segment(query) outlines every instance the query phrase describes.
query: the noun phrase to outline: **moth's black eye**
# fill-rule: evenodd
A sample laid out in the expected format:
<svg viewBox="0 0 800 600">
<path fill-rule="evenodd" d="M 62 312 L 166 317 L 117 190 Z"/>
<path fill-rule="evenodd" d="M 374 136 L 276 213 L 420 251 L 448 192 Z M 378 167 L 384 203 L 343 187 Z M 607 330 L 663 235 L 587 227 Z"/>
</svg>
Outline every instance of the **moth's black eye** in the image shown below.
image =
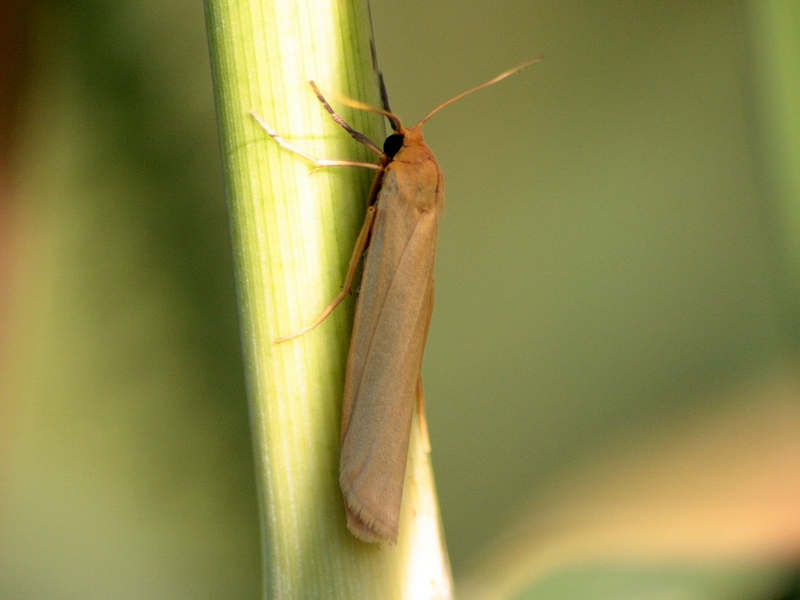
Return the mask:
<svg viewBox="0 0 800 600">
<path fill-rule="evenodd" d="M 385 153 L 389 158 L 393 158 L 397 153 L 402 148 L 404 139 L 402 135 L 398 134 L 392 134 L 386 138 L 384 144 L 383 149 Z"/>
</svg>

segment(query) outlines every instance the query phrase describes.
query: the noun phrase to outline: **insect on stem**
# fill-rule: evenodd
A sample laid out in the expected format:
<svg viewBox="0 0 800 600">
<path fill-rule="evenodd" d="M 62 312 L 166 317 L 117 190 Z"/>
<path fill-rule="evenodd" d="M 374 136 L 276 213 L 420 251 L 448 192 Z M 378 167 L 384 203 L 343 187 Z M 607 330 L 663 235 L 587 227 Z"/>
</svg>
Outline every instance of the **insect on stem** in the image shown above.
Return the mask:
<svg viewBox="0 0 800 600">
<path fill-rule="evenodd" d="M 315 321 L 291 335 L 275 340 L 279 343 L 296 338 L 321 324 L 351 292 L 354 276 L 366 247 L 370 246 L 364 264 L 347 363 L 342 411 L 341 446 L 339 479 L 346 507 L 348 529 L 363 542 L 396 542 L 414 406 L 418 407 L 423 445 L 428 449 L 427 427 L 424 415 L 424 398 L 420 370 L 434 302 L 434 263 L 439 217 L 444 205 L 444 178 L 433 154 L 424 141 L 422 127 L 437 112 L 456 101 L 493 84 L 540 60 L 532 59 L 439 105 L 416 126 L 404 128 L 399 118 L 387 109 L 376 108 L 351 99 L 339 99 L 347 106 L 384 115 L 393 123 L 396 132 L 388 137 L 382 150 L 364 134 L 357 132 L 336 114 L 312 81 L 311 86 L 326 111 L 350 136 L 380 156 L 380 164 L 318 159 L 289 144 L 254 112 L 250 112 L 260 125 L 282 147 L 320 168 L 345 166 L 369 168 L 377 171 L 370 193 L 366 217 L 356 243 L 342 290 Z"/>
</svg>

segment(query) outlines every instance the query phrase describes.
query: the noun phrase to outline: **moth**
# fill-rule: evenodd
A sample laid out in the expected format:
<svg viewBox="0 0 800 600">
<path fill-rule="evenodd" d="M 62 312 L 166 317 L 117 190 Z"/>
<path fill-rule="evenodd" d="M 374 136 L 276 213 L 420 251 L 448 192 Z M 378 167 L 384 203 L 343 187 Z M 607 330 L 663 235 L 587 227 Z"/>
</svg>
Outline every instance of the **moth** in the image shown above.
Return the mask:
<svg viewBox="0 0 800 600">
<path fill-rule="evenodd" d="M 280 146 L 318 167 L 356 167 L 376 170 L 377 174 L 371 188 L 365 220 L 358 237 L 341 292 L 314 322 L 293 334 L 275 341 L 281 343 L 296 338 L 321 324 L 351 291 L 360 258 L 366 252 L 346 369 L 341 432 L 340 481 L 347 512 L 347 525 L 352 534 L 365 542 L 396 541 L 413 412 L 417 404 L 424 443 L 428 441 L 424 415 L 424 398 L 420 370 L 433 308 L 434 292 L 434 265 L 439 217 L 444 207 L 444 178 L 433 153 L 424 141 L 422 127 L 436 112 L 468 95 L 493 84 L 540 60 L 536 57 L 439 105 L 415 126 L 404 127 L 399 117 L 388 110 L 369 106 L 353 100 L 341 99 L 342 104 L 387 116 L 395 132 L 386 138 L 382 149 L 369 138 L 350 127 L 332 108 L 312 81 L 311 86 L 325 110 L 349 135 L 379 156 L 377 164 L 314 158 L 286 141 L 254 111 L 251 115 Z"/>
</svg>

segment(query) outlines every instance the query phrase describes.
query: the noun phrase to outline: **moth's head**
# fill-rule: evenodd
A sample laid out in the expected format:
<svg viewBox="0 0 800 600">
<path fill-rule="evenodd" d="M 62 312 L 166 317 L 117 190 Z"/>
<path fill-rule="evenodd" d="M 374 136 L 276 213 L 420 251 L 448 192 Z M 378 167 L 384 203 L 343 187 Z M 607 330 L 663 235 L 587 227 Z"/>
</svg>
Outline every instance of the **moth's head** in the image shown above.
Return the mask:
<svg viewBox="0 0 800 600">
<path fill-rule="evenodd" d="M 398 153 L 403 146 L 409 146 L 421 144 L 425 141 L 420 127 L 414 125 L 413 127 L 403 128 L 399 132 L 388 136 L 384 142 L 383 149 L 385 154 L 391 159 Z"/>
</svg>

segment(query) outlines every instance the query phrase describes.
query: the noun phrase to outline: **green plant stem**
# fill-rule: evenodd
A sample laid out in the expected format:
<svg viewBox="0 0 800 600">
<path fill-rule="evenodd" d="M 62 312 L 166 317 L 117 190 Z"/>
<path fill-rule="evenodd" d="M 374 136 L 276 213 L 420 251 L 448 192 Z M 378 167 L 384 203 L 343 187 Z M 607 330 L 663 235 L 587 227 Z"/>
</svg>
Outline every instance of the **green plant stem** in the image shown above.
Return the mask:
<svg viewBox="0 0 800 600">
<path fill-rule="evenodd" d="M 288 141 L 315 157 L 377 162 L 375 157 L 332 122 L 308 87 L 312 78 L 327 96 L 339 94 L 380 106 L 378 76 L 371 53 L 371 24 L 365 0 L 296 3 L 283 0 L 207 0 L 206 9 L 235 258 L 241 322 L 261 505 L 266 597 L 284 598 L 449 598 L 450 580 L 429 459 L 420 442 L 415 418 L 398 544 L 369 545 L 354 539 L 346 529 L 344 506 L 338 484 L 340 413 L 346 355 L 352 323 L 352 300 L 347 300 L 318 328 L 294 340 L 276 346 L 274 339 L 291 333 L 312 321 L 339 291 L 363 216 L 373 171 L 342 168 L 314 171 L 307 162 L 279 147 L 248 113 L 253 109 Z M 380 143 L 384 134 L 382 116 L 344 109 L 341 114 L 352 126 Z"/>
<path fill-rule="evenodd" d="M 800 18 L 800 5 L 796 2 L 776 2 L 769 0 L 750 0 L 746 5 L 752 79 L 752 96 L 755 118 L 755 139 L 759 152 L 761 174 L 776 220 L 779 248 L 785 271 L 784 288 L 787 292 L 791 315 L 788 329 L 792 332 L 794 345 L 800 344 L 800 109 Z"/>
</svg>

